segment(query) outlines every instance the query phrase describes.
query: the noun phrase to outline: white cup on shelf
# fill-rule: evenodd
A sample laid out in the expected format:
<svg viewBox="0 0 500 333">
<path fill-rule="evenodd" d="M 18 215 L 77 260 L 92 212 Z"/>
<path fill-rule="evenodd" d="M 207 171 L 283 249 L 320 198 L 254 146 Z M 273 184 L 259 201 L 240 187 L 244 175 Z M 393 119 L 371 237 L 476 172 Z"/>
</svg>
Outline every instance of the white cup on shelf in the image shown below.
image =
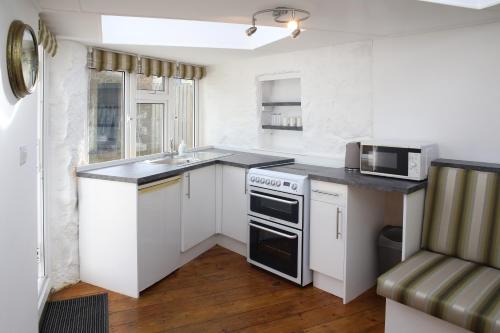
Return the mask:
<svg viewBox="0 0 500 333">
<path fill-rule="evenodd" d="M 298 127 L 302 127 L 302 118 L 303 117 L 299 116 L 297 117 L 296 118 L 296 126 Z"/>
<path fill-rule="evenodd" d="M 297 117 L 290 117 L 289 122 L 289 126 L 292 127 L 296 127 L 297 125 L 296 126 L 297 122 Z"/>
</svg>

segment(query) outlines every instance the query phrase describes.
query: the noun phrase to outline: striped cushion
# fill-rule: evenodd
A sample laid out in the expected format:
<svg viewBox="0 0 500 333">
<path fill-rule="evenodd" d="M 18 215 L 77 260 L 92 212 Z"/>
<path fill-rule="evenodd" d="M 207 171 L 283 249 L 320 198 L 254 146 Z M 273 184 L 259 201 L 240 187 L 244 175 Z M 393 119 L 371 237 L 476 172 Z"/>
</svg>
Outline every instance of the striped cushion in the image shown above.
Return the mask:
<svg viewBox="0 0 500 333">
<path fill-rule="evenodd" d="M 383 275 L 379 277 L 377 291 L 379 295 L 386 297 L 475 332 L 500 333 L 500 271 L 491 267 L 480 265 L 456 258 L 426 251 L 421 251 Z"/>
<path fill-rule="evenodd" d="M 425 208 L 422 239 L 422 247 L 431 251 L 454 256 L 479 263 L 488 264 L 500 269 L 500 208 L 500 193 L 500 178 L 497 173 L 446 167 L 438 167 L 434 166 L 430 169 Z"/>
</svg>

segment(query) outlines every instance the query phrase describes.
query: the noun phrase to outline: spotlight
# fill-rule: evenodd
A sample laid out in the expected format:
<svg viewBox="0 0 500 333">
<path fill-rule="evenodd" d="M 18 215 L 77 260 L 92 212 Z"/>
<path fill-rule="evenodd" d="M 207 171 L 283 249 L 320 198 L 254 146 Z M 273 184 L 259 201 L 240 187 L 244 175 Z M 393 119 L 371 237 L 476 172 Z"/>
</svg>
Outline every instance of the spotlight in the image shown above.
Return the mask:
<svg viewBox="0 0 500 333">
<path fill-rule="evenodd" d="M 251 36 L 257 31 L 257 27 L 255 25 L 257 16 L 263 14 L 267 13 L 271 13 L 273 18 L 276 23 L 286 24 L 287 28 L 291 31 L 291 37 L 295 39 L 299 36 L 301 32 L 300 27 L 301 23 L 309 18 L 310 18 L 311 14 L 306 10 L 288 7 L 277 7 L 272 9 L 265 9 L 255 12 L 252 16 L 252 26 L 246 30 L 247 36 Z"/>
<path fill-rule="evenodd" d="M 252 35 L 257 31 L 257 27 L 255 26 L 251 26 L 253 27 L 248 28 L 246 31 L 247 36 L 251 36 Z"/>
<path fill-rule="evenodd" d="M 298 22 L 295 20 L 290 20 L 287 24 L 287 28 L 292 31 L 297 29 L 298 27 Z"/>
</svg>

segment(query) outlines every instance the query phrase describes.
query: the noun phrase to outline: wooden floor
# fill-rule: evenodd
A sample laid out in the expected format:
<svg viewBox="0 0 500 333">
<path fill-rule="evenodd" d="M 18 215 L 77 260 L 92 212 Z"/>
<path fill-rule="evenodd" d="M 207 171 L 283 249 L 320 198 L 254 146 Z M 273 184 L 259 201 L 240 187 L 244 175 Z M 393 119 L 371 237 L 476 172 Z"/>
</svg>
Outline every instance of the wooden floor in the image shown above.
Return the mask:
<svg viewBox="0 0 500 333">
<path fill-rule="evenodd" d="M 336 297 L 310 286 L 302 288 L 247 264 L 245 258 L 221 247 L 216 246 L 179 270 L 142 293 L 138 300 L 109 291 L 110 332 L 343 332 L 383 332 L 384 320 L 384 300 L 371 290 L 346 306 Z M 106 290 L 84 283 L 80 283 L 51 295 L 51 300 L 58 300 L 105 292 Z"/>
</svg>

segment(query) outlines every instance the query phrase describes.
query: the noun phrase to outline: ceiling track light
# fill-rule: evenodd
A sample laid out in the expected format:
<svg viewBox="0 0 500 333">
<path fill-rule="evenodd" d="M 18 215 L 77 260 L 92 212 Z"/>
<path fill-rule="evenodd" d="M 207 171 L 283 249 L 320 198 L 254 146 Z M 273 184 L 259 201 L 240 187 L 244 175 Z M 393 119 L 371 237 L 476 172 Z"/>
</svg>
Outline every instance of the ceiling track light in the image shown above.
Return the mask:
<svg viewBox="0 0 500 333">
<path fill-rule="evenodd" d="M 289 29 L 292 30 L 291 37 L 295 39 L 299 36 L 301 32 L 300 27 L 301 22 L 307 20 L 311 15 L 309 12 L 301 9 L 286 7 L 277 7 L 273 9 L 266 9 L 259 11 L 255 12 L 252 16 L 252 26 L 246 29 L 247 36 L 251 36 L 257 31 L 256 22 L 256 16 L 266 13 L 272 13 L 272 16 L 275 22 L 283 24 L 286 24 Z"/>
</svg>

